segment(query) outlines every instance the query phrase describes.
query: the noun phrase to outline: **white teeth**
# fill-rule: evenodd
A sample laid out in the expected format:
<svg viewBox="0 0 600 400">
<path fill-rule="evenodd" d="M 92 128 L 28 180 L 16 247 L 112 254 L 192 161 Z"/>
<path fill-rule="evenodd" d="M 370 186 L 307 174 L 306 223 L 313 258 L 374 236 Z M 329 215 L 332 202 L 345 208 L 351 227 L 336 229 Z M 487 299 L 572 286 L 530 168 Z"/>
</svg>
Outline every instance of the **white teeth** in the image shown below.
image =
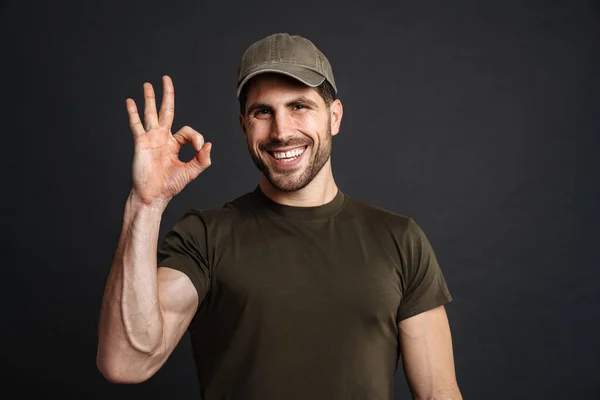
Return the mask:
<svg viewBox="0 0 600 400">
<path fill-rule="evenodd" d="M 292 150 L 285 152 L 273 152 L 273 156 L 277 159 L 286 159 L 295 158 L 300 155 L 304 152 L 305 148 L 299 148 L 297 149 Z"/>
</svg>

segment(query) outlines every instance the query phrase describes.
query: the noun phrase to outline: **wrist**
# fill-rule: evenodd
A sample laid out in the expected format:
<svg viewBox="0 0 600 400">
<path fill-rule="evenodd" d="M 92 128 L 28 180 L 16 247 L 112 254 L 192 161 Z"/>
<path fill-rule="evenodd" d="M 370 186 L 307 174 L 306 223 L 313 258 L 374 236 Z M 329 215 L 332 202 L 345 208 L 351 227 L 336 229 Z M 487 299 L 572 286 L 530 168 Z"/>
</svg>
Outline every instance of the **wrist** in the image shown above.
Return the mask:
<svg viewBox="0 0 600 400">
<path fill-rule="evenodd" d="M 146 212 L 162 214 L 166 208 L 170 200 L 171 199 L 160 199 L 146 200 L 139 196 L 132 190 L 131 190 L 127 199 L 126 207 L 130 209 Z"/>
</svg>

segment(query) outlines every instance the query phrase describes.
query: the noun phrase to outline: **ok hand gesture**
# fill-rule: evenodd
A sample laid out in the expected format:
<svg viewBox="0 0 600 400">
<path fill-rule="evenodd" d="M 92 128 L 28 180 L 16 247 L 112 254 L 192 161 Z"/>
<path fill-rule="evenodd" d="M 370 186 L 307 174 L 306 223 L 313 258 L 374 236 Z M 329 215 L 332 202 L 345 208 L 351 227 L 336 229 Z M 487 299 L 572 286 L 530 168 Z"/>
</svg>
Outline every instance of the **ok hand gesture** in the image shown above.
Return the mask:
<svg viewBox="0 0 600 400">
<path fill-rule="evenodd" d="M 145 106 L 144 113 L 144 124 L 142 124 L 135 102 L 131 99 L 125 100 L 129 117 L 130 126 L 134 139 L 133 182 L 132 194 L 147 205 L 160 204 L 165 205 L 189 183 L 211 164 L 210 153 L 212 145 L 209 141 L 205 143 L 202 135 L 190 127 L 185 126 L 175 133 L 171 135 L 171 128 L 174 117 L 174 87 L 170 77 L 164 76 L 162 81 L 163 85 L 163 95 L 161 107 L 157 114 L 155 95 L 151 83 L 144 83 L 144 90 Z M 192 143 L 197 153 L 193 159 L 188 162 L 179 161 L 179 152 L 182 146 L 188 142 Z"/>
</svg>

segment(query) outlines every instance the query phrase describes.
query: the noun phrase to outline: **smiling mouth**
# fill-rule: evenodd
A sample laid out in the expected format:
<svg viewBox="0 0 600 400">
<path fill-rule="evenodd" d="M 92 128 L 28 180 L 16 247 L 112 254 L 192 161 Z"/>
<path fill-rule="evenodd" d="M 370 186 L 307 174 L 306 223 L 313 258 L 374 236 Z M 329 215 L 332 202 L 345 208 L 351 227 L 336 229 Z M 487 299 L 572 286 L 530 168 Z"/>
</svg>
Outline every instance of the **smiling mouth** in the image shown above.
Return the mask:
<svg viewBox="0 0 600 400">
<path fill-rule="evenodd" d="M 299 157 L 304 153 L 308 146 L 299 147 L 291 150 L 285 151 L 276 151 L 278 150 L 271 151 L 267 151 L 271 156 L 278 161 L 283 162 L 289 162 L 293 161 Z"/>
</svg>

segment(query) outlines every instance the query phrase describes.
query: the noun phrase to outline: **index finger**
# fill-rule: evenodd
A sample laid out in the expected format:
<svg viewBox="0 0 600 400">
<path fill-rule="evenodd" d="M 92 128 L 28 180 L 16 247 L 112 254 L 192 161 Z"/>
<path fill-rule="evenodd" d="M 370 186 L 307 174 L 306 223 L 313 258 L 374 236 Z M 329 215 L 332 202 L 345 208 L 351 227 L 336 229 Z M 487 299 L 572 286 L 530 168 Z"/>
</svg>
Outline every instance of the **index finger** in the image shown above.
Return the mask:
<svg viewBox="0 0 600 400">
<path fill-rule="evenodd" d="M 163 93 L 160 111 L 159 112 L 159 125 L 166 128 L 170 129 L 172 125 L 174 117 L 174 86 L 172 81 L 169 76 L 165 75 L 163 78 Z"/>
</svg>

